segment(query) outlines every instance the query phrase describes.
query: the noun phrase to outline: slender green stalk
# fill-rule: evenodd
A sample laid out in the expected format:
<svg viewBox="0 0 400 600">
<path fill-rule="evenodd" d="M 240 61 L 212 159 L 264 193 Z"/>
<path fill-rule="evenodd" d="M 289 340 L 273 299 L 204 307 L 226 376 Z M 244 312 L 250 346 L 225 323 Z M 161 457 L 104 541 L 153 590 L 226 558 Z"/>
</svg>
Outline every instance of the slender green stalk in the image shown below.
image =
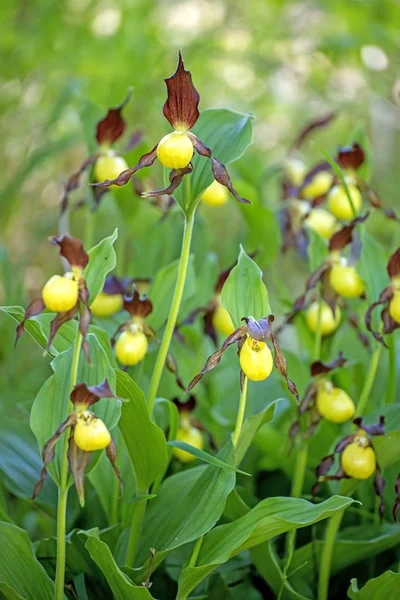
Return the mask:
<svg viewBox="0 0 400 600">
<path fill-rule="evenodd" d="M 328 600 L 329 583 L 332 559 L 333 551 L 337 535 L 344 513 L 344 509 L 337 511 L 330 519 L 326 531 L 319 570 L 318 593 L 318 600 Z"/>
<path fill-rule="evenodd" d="M 245 409 L 246 405 L 247 393 L 247 384 L 248 380 L 245 375 L 244 379 L 240 397 L 239 406 L 236 423 L 235 429 L 233 435 L 232 441 L 234 446 L 236 447 L 239 440 L 244 418 Z"/>
<path fill-rule="evenodd" d="M 173 334 L 177 319 L 183 294 L 186 276 L 190 253 L 190 248 L 194 221 L 195 211 L 188 217 L 185 217 L 185 223 L 179 267 L 175 290 L 173 299 L 167 323 L 156 361 L 150 384 L 148 395 L 148 410 L 150 415 L 152 415 L 155 400 L 166 359 Z"/>
<path fill-rule="evenodd" d="M 67 501 L 68 493 L 68 457 L 67 455 L 68 447 L 69 429 L 64 434 L 61 470 L 61 481 L 58 494 L 57 519 L 57 556 L 55 586 L 55 600 L 63 600 L 64 596 L 65 564 L 66 551 L 65 548 L 66 522 Z M 82 343 L 82 335 L 79 330 L 76 338 L 71 368 L 70 392 L 76 384 L 80 352 Z"/>
<path fill-rule="evenodd" d="M 374 351 L 371 357 L 368 373 L 364 385 L 357 407 L 356 416 L 361 416 L 365 410 L 370 394 L 374 381 L 379 363 L 382 346 L 380 343 L 377 343 Z"/>
<path fill-rule="evenodd" d="M 196 564 L 197 559 L 200 552 L 201 547 L 204 537 L 203 535 L 196 540 L 189 562 L 188 566 L 193 568 Z"/>
<path fill-rule="evenodd" d="M 396 399 L 397 376 L 396 361 L 396 343 L 395 332 L 393 332 L 391 336 L 388 336 L 389 354 L 389 372 L 388 389 L 387 394 L 385 399 L 385 403 L 388 404 L 394 403 Z"/>
<path fill-rule="evenodd" d="M 147 501 L 143 500 L 136 503 L 133 509 L 133 514 L 129 537 L 127 550 L 125 560 L 125 566 L 133 567 L 135 562 L 140 537 L 142 529 L 145 512 L 146 511 Z"/>
</svg>

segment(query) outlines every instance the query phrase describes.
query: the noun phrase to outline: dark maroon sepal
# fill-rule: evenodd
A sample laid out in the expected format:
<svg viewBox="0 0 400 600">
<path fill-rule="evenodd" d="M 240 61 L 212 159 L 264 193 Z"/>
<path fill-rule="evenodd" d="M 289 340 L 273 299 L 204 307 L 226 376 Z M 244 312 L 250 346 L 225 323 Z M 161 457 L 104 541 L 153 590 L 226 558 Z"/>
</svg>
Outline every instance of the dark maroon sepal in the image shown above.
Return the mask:
<svg viewBox="0 0 400 600">
<path fill-rule="evenodd" d="M 71 393 L 70 398 L 74 406 L 81 405 L 87 408 L 98 402 L 100 398 L 116 398 L 115 394 L 112 391 L 106 378 L 102 383 L 95 386 L 88 386 L 84 383 L 77 384 Z"/>
<path fill-rule="evenodd" d="M 357 170 L 363 163 L 365 159 L 365 154 L 362 148 L 357 142 L 353 144 L 346 147 L 339 148 L 337 156 L 337 161 L 341 168 L 346 169 Z"/>
<path fill-rule="evenodd" d="M 178 52 L 178 65 L 175 73 L 170 77 L 165 79 L 168 93 L 167 99 L 163 107 L 163 114 L 175 130 L 184 131 L 190 130 L 198 120 L 199 114 L 198 106 L 200 101 L 200 96 L 193 84 L 190 71 L 185 70 L 181 51 Z"/>
<path fill-rule="evenodd" d="M 121 114 L 122 110 L 130 100 L 132 93 L 132 89 L 130 89 L 124 101 L 117 107 L 109 109 L 106 116 L 98 122 L 96 129 L 96 139 L 99 145 L 106 143 L 111 145 L 112 144 L 119 139 L 124 132 L 126 127 L 126 123 Z"/>
<path fill-rule="evenodd" d="M 77 238 L 65 234 L 61 236 L 53 236 L 49 238 L 51 243 L 54 245 L 58 245 L 60 249 L 60 255 L 67 260 L 71 267 L 77 267 L 84 269 L 89 261 L 89 257 L 83 246 L 83 243 Z"/>
<path fill-rule="evenodd" d="M 150 314 L 153 309 L 153 305 L 151 300 L 147 297 L 141 297 L 135 287 L 132 295 L 126 295 L 124 298 L 124 302 L 123 307 L 132 317 L 137 316 L 144 318 Z"/>
<path fill-rule="evenodd" d="M 25 310 L 24 318 L 23 319 L 16 329 L 16 338 L 14 347 L 15 347 L 19 339 L 23 334 L 26 321 L 30 318 L 38 315 L 42 313 L 46 308 L 42 298 L 38 298 L 31 302 Z"/>
</svg>

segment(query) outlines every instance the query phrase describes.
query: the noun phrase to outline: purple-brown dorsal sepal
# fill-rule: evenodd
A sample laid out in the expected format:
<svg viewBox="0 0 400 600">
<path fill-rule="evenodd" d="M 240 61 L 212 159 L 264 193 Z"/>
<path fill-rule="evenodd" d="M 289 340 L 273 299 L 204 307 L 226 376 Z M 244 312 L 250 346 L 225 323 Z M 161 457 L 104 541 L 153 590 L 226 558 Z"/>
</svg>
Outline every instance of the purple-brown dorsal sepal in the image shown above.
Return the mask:
<svg viewBox="0 0 400 600">
<path fill-rule="evenodd" d="M 109 444 L 106 448 L 106 455 L 110 462 L 115 474 L 118 479 L 120 487 L 120 493 L 122 497 L 124 489 L 121 473 L 116 465 L 117 454 L 117 450 L 116 443 L 112 437 Z"/>
<path fill-rule="evenodd" d="M 41 473 L 40 479 L 36 484 L 33 491 L 32 500 L 36 498 L 39 493 L 47 474 L 47 467 L 50 462 L 54 459 L 55 453 L 55 446 L 58 440 L 68 427 L 74 426 L 77 418 L 76 413 L 72 412 L 67 418 L 58 428 L 56 432 L 46 443 L 43 449 L 42 457 L 43 463 L 43 467 Z"/>
<path fill-rule="evenodd" d="M 68 456 L 69 467 L 74 479 L 75 486 L 80 504 L 83 507 L 85 503 L 84 486 L 84 478 L 86 469 L 90 462 L 91 456 L 91 452 L 84 451 L 76 445 L 73 435 L 69 439 L 67 456 Z"/>
<path fill-rule="evenodd" d="M 188 131 L 194 126 L 199 117 L 199 112 L 198 107 L 200 100 L 199 94 L 193 84 L 190 71 L 185 70 L 181 52 L 179 50 L 178 59 L 178 65 L 175 73 L 170 77 L 165 79 L 168 93 L 167 99 L 163 107 L 163 113 L 166 118 L 174 129 L 180 131 Z"/>
<path fill-rule="evenodd" d="M 103 288 L 102 292 L 108 295 L 124 295 L 131 284 L 132 284 L 133 280 L 132 278 L 119 278 L 115 275 L 107 276 Z"/>
<path fill-rule="evenodd" d="M 31 302 L 25 310 L 24 318 L 23 319 L 16 329 L 16 335 L 15 346 L 22 335 L 24 333 L 24 329 L 26 321 L 30 318 L 38 315 L 42 313 L 46 308 L 42 298 L 38 298 Z"/>
<path fill-rule="evenodd" d="M 183 413 L 185 414 L 193 412 L 195 409 L 197 404 L 195 396 L 191 394 L 186 402 L 181 402 L 178 398 L 174 398 L 172 401 L 175 405 L 177 408 L 179 413 Z"/>
<path fill-rule="evenodd" d="M 145 192 L 142 193 L 142 197 L 147 198 L 158 197 L 164 195 L 171 195 L 175 190 L 181 183 L 185 175 L 189 174 L 193 171 L 193 167 L 191 163 L 184 168 L 180 169 L 172 169 L 169 175 L 170 184 L 163 189 Z"/>
<path fill-rule="evenodd" d="M 96 140 L 99 145 L 106 144 L 112 144 L 119 139 L 124 132 L 126 127 L 126 123 L 122 116 L 122 110 L 130 99 L 132 90 L 130 90 L 122 103 L 117 107 L 109 109 L 106 116 L 97 123 L 96 132 Z"/>
<path fill-rule="evenodd" d="M 202 369 L 199 374 L 197 374 L 189 384 L 186 391 L 191 391 L 196 384 L 200 381 L 204 374 L 214 369 L 219 363 L 221 359 L 223 354 L 227 349 L 231 345 L 240 341 L 242 337 L 246 336 L 247 330 L 247 325 L 244 325 L 233 332 L 224 342 L 221 348 L 210 356 L 207 360 L 205 365 Z"/>
<path fill-rule="evenodd" d="M 344 357 L 343 353 L 341 351 L 337 358 L 329 362 L 316 361 L 312 363 L 310 369 L 312 378 L 317 376 L 329 373 L 336 369 L 343 367 L 347 361 Z"/>
<path fill-rule="evenodd" d="M 88 386 L 84 383 L 80 383 L 76 385 L 71 393 L 70 398 L 74 406 L 79 406 L 81 409 L 90 407 L 102 398 L 117 398 L 110 387 L 107 378 L 103 382 L 95 386 Z"/>
<path fill-rule="evenodd" d="M 310 133 L 327 126 L 336 118 L 337 114 L 336 112 L 332 112 L 317 118 L 306 124 L 297 136 L 294 141 L 292 145 L 292 149 L 298 149 L 303 143 Z"/>
<path fill-rule="evenodd" d="M 184 391 L 186 391 L 186 387 L 183 383 L 183 381 L 179 374 L 178 367 L 176 360 L 171 353 L 168 353 L 166 359 L 166 366 L 167 368 L 175 377 L 176 384 Z"/>
<path fill-rule="evenodd" d="M 145 296 L 141 298 L 136 288 L 133 291 L 133 295 L 129 296 L 124 296 L 124 302 L 123 307 L 132 317 L 139 316 L 143 318 L 147 317 L 151 313 L 153 309 L 153 305 L 151 300 Z"/>
<path fill-rule="evenodd" d="M 193 133 L 189 133 L 188 136 L 191 140 L 194 148 L 198 154 L 211 159 L 213 175 L 216 181 L 227 188 L 230 193 L 234 196 L 236 200 L 242 203 L 251 204 L 250 201 L 240 196 L 233 187 L 232 183 L 227 170 L 223 164 L 213 157 L 210 149 L 198 138 Z"/>
<path fill-rule="evenodd" d="M 362 148 L 359 143 L 354 143 L 354 144 L 344 147 L 338 149 L 337 161 L 341 168 L 346 169 L 357 170 L 364 162 L 365 158 L 365 154 Z"/>
<path fill-rule="evenodd" d="M 89 261 L 89 257 L 87 253 L 84 249 L 83 244 L 79 239 L 65 234 L 61 236 L 54 236 L 50 238 L 50 242 L 54 245 L 58 245 L 60 249 L 60 255 L 67 260 L 71 267 L 77 267 L 81 269 L 85 268 Z"/>
<path fill-rule="evenodd" d="M 387 271 L 391 279 L 395 278 L 400 276 L 400 247 L 390 258 L 387 265 Z"/>
<path fill-rule="evenodd" d="M 46 347 L 46 353 L 50 348 L 52 343 L 60 327 L 65 323 L 73 319 L 78 312 L 79 308 L 79 301 L 77 301 L 76 305 L 68 311 L 60 313 L 57 313 L 55 318 L 51 321 L 50 326 L 50 330 L 48 340 Z"/>
<path fill-rule="evenodd" d="M 81 177 L 86 170 L 92 165 L 96 162 L 100 155 L 101 154 L 97 152 L 89 156 L 81 165 L 78 170 L 71 175 L 68 179 L 64 187 L 63 195 L 60 202 L 60 211 L 62 215 L 67 209 L 69 204 L 69 195 L 79 187 Z"/>
<path fill-rule="evenodd" d="M 337 232 L 330 238 L 329 247 L 330 252 L 343 250 L 345 247 L 353 241 L 353 232 L 355 227 L 359 224 L 365 221 L 368 218 L 369 214 L 368 211 L 366 214 L 358 217 L 351 221 L 351 223 L 345 226 Z"/>
<path fill-rule="evenodd" d="M 247 317 L 242 319 L 247 323 L 248 334 L 254 339 L 261 342 L 266 342 L 267 339 L 271 339 L 272 334 L 271 327 L 274 317 L 273 315 L 268 315 L 268 316 L 257 321 Z"/>
<path fill-rule="evenodd" d="M 155 161 L 157 157 L 157 151 L 158 143 L 151 151 L 143 155 L 139 160 L 135 167 L 128 169 L 120 173 L 118 177 L 112 180 L 106 180 L 102 182 L 92 183 L 91 185 L 94 187 L 109 187 L 113 185 L 122 186 L 126 185 L 134 174 L 143 168 L 151 166 Z"/>
<path fill-rule="evenodd" d="M 378 423 L 369 425 L 364 424 L 364 420 L 361 416 L 353 420 L 353 424 L 364 431 L 368 434 L 372 436 L 378 436 L 385 435 L 385 418 L 382 414 L 379 417 Z"/>
</svg>

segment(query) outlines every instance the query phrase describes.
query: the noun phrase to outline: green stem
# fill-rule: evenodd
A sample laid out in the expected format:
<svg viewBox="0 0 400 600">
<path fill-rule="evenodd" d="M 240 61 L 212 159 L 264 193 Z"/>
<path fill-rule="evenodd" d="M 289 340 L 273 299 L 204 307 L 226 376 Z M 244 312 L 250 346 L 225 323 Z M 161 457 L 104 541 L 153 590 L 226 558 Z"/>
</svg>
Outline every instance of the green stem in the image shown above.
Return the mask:
<svg viewBox="0 0 400 600">
<path fill-rule="evenodd" d="M 395 402 L 396 398 L 397 375 L 396 368 L 396 343 L 395 332 L 393 332 L 391 336 L 388 336 L 389 354 L 389 373 L 388 390 L 386 398 L 386 404 L 390 404 Z"/>
<path fill-rule="evenodd" d="M 366 407 L 375 378 L 379 362 L 382 345 L 378 343 L 372 355 L 367 376 L 364 385 L 357 407 L 356 416 L 362 416 Z"/>
<path fill-rule="evenodd" d="M 246 405 L 247 391 L 247 384 L 248 380 L 245 375 L 243 382 L 240 398 L 238 411 L 237 416 L 236 424 L 232 439 L 234 447 L 236 447 L 239 440 L 244 418 L 245 409 Z"/>
<path fill-rule="evenodd" d="M 318 600 L 327 600 L 328 598 L 329 583 L 332 559 L 334 545 L 335 545 L 336 538 L 344 513 L 344 509 L 337 511 L 329 520 L 329 521 L 326 531 L 319 570 L 318 593 Z"/>
<path fill-rule="evenodd" d="M 201 547 L 204 537 L 203 535 L 196 540 L 189 562 L 188 566 L 193 568 L 196 564 L 197 559 L 200 552 Z"/>
<path fill-rule="evenodd" d="M 195 211 L 188 217 L 185 217 L 185 222 L 181 254 L 178 273 L 174 295 L 167 323 L 156 361 L 150 384 L 148 395 L 148 410 L 150 415 L 152 415 L 154 404 L 158 389 L 162 373 L 166 359 L 178 316 L 183 293 L 190 253 L 190 248 L 194 221 Z"/>
<path fill-rule="evenodd" d="M 142 529 L 145 512 L 146 511 L 147 501 L 143 500 L 136 503 L 133 508 L 133 513 L 132 520 L 129 537 L 127 550 L 125 560 L 125 566 L 129 567 L 133 567 L 135 563 L 139 541 Z M 141 493 L 148 493 L 147 492 L 138 492 Z"/>
<path fill-rule="evenodd" d="M 58 496 L 57 517 L 57 556 L 55 586 L 55 600 L 63 600 L 64 596 L 65 564 L 66 551 L 65 548 L 66 522 L 68 487 L 68 447 L 69 429 L 64 433 L 60 483 Z M 80 352 L 82 343 L 82 335 L 79 330 L 76 338 L 71 367 L 70 392 L 76 384 Z"/>
</svg>

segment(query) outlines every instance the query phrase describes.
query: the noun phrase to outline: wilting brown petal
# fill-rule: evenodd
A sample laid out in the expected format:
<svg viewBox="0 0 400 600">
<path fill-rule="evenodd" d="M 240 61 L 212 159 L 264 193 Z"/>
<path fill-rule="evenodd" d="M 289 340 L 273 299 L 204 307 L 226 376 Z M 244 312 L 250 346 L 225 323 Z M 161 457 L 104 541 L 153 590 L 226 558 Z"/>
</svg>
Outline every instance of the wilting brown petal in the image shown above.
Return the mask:
<svg viewBox="0 0 400 600">
<path fill-rule="evenodd" d="M 400 247 L 390 258 L 388 262 L 387 269 L 390 278 L 392 279 L 396 277 L 400 276 Z"/>
<path fill-rule="evenodd" d="M 49 463 L 53 460 L 55 453 L 55 446 L 57 442 L 61 435 L 65 432 L 67 428 L 73 426 L 76 422 L 76 413 L 71 413 L 67 418 L 58 428 L 56 432 L 45 445 L 43 451 L 42 455 L 43 463 L 43 467 L 41 473 L 40 480 L 36 484 L 32 496 L 32 500 L 36 498 L 39 493 L 44 481 L 47 474 L 47 467 Z"/>
<path fill-rule="evenodd" d="M 174 129 L 182 131 L 187 131 L 192 128 L 199 118 L 199 112 L 198 107 L 200 100 L 200 96 L 192 82 L 191 72 L 185 70 L 181 52 L 179 50 L 178 59 L 178 65 L 175 73 L 165 80 L 168 92 L 168 96 L 163 108 L 163 113 L 166 118 Z"/>
<path fill-rule="evenodd" d="M 113 438 L 110 443 L 106 448 L 106 454 L 117 477 L 119 481 L 120 487 L 120 493 L 122 497 L 124 489 L 121 473 L 116 465 L 117 454 L 117 450 L 116 445 Z"/>
<path fill-rule="evenodd" d="M 196 407 L 196 400 L 195 395 L 191 394 L 186 402 L 181 402 L 177 397 L 172 400 L 175 405 L 177 408 L 179 413 L 189 413 L 193 411 Z"/>
<path fill-rule="evenodd" d="M 381 415 L 377 424 L 367 425 L 364 424 L 364 418 L 360 417 L 353 420 L 354 425 L 363 430 L 370 435 L 375 436 L 385 435 L 384 427 L 385 425 L 385 416 Z"/>
<path fill-rule="evenodd" d="M 243 326 L 233 332 L 224 342 L 221 349 L 212 354 L 207 360 L 205 365 L 198 375 L 197 374 L 189 384 L 186 391 L 192 390 L 195 385 L 200 381 L 204 374 L 214 369 L 219 363 L 221 359 L 223 354 L 229 346 L 237 342 L 246 334 L 247 330 L 247 326 Z"/>
<path fill-rule="evenodd" d="M 385 308 L 381 313 L 381 318 L 383 325 L 383 331 L 385 334 L 389 334 L 396 330 L 396 329 L 400 328 L 400 324 L 395 321 L 391 316 L 388 308 Z"/>
<path fill-rule="evenodd" d="M 98 122 L 96 129 L 96 139 L 99 145 L 106 143 L 113 144 L 124 132 L 126 127 L 126 123 L 121 114 L 121 111 L 130 99 L 132 93 L 132 89 L 130 89 L 124 101 L 117 107 L 109 109 L 106 116 Z"/>
<path fill-rule="evenodd" d="M 395 486 L 396 498 L 395 503 L 393 509 L 393 516 L 395 521 L 397 522 L 398 518 L 398 512 L 400 508 L 400 472 L 396 479 Z"/>
<path fill-rule="evenodd" d="M 316 474 L 317 478 L 324 476 L 328 473 L 332 466 L 334 462 L 334 454 L 330 454 L 322 459 L 316 468 Z"/>
<path fill-rule="evenodd" d="M 54 245 L 58 245 L 60 248 L 60 255 L 67 260 L 71 267 L 77 267 L 84 269 L 89 261 L 89 257 L 83 246 L 82 242 L 77 238 L 67 235 L 63 235 L 58 237 L 56 236 L 50 237 L 50 242 Z"/>
<path fill-rule="evenodd" d="M 329 246 L 329 251 L 339 251 L 343 250 L 346 246 L 352 242 L 352 236 L 354 228 L 359 224 L 365 221 L 369 215 L 369 211 L 366 214 L 358 217 L 351 221 L 351 223 L 345 226 L 340 230 L 334 234 L 330 239 Z"/>
<path fill-rule="evenodd" d="M 212 341 L 215 348 L 218 344 L 218 335 L 214 325 L 213 319 L 216 308 L 214 307 L 209 310 L 206 309 L 203 317 L 204 327 L 204 332 Z"/>
<path fill-rule="evenodd" d="M 170 185 L 163 189 L 147 192 L 142 192 L 142 197 L 146 198 L 157 197 L 164 195 L 171 195 L 174 191 L 181 183 L 184 176 L 191 173 L 193 169 L 193 167 L 191 163 L 184 168 L 180 169 L 172 169 L 169 175 Z"/>
<path fill-rule="evenodd" d="M 317 391 L 317 387 L 315 383 L 314 382 L 309 385 L 307 389 L 304 397 L 301 402 L 299 406 L 299 414 L 301 415 L 308 411 L 313 405 L 314 403 L 314 399 Z"/>
<path fill-rule="evenodd" d="M 24 318 L 23 319 L 16 329 L 16 335 L 15 346 L 22 335 L 24 331 L 25 322 L 30 318 L 38 315 L 42 313 L 46 308 L 42 298 L 38 298 L 31 302 L 25 310 Z"/>
<path fill-rule="evenodd" d="M 73 435 L 70 436 L 68 447 L 68 459 L 70 470 L 72 473 L 74 480 L 76 489 L 80 504 L 83 507 L 85 503 L 84 488 L 84 481 L 85 471 L 90 462 L 91 454 L 79 448 L 75 443 Z"/>
<path fill-rule="evenodd" d="M 74 388 L 70 396 L 71 401 L 74 406 L 79 405 L 84 405 L 88 408 L 97 402 L 101 398 L 117 398 L 110 388 L 107 378 L 102 383 L 95 386 L 88 386 L 84 383 L 77 384 Z"/>
<path fill-rule="evenodd" d="M 341 351 L 337 358 L 329 362 L 316 361 L 312 363 L 311 368 L 311 376 L 314 377 L 331 372 L 333 370 L 341 367 L 348 361 L 344 357 L 343 353 Z"/>
<path fill-rule="evenodd" d="M 132 296 L 124 296 L 124 302 L 123 307 L 132 317 L 136 316 L 140 316 L 144 318 L 150 314 L 153 309 L 153 305 L 150 299 L 146 297 L 141 298 L 137 290 L 134 288 Z"/>
<path fill-rule="evenodd" d="M 242 203 L 250 204 L 252 203 L 248 200 L 239 196 L 235 189 L 234 189 L 226 167 L 220 162 L 212 156 L 211 150 L 200 140 L 193 133 L 189 133 L 188 136 L 191 140 L 195 149 L 200 155 L 211 159 L 212 165 L 212 169 L 215 180 L 227 188 L 234 197 L 237 200 Z"/>
<path fill-rule="evenodd" d="M 380 520 L 382 520 L 385 507 L 383 494 L 385 485 L 385 481 L 382 475 L 381 468 L 377 465 L 374 478 L 374 487 L 376 494 L 380 499 L 379 512 Z"/>
<path fill-rule="evenodd" d="M 112 180 L 104 180 L 106 181 L 90 184 L 94 187 L 109 187 L 112 185 L 123 186 L 127 184 L 133 175 L 141 169 L 147 167 L 151 166 L 155 161 L 157 157 L 157 151 L 158 143 L 151 151 L 143 155 L 139 160 L 135 167 L 126 170 L 121 173 L 116 179 Z"/>
<path fill-rule="evenodd" d="M 325 127 L 331 123 L 334 118 L 336 118 L 337 114 L 336 112 L 332 112 L 323 116 L 308 123 L 300 132 L 296 138 L 292 145 L 292 149 L 299 148 L 311 132 L 321 128 Z"/>
<path fill-rule="evenodd" d="M 61 313 L 57 313 L 55 318 L 51 321 L 48 341 L 46 347 L 46 351 L 49 351 L 51 345 L 58 330 L 62 325 L 68 321 L 73 319 L 77 313 L 79 308 L 79 301 L 73 308 L 66 312 Z"/>
<path fill-rule="evenodd" d="M 357 170 L 363 163 L 365 159 L 365 154 L 359 143 L 355 143 L 346 147 L 339 148 L 337 156 L 337 161 L 343 169 L 348 169 Z"/>
<path fill-rule="evenodd" d="M 286 359 L 282 350 L 279 344 L 271 333 L 270 338 L 274 346 L 275 352 L 275 358 L 274 363 L 277 368 L 286 380 L 288 389 L 296 398 L 299 403 L 299 394 L 296 386 L 294 382 L 288 378 L 287 373 L 287 364 Z"/>
<path fill-rule="evenodd" d="M 65 212 L 68 207 L 69 194 L 74 191 L 79 187 L 80 179 L 82 175 L 90 166 L 96 162 L 100 155 L 101 154 L 97 152 L 89 156 L 81 165 L 78 171 L 72 174 L 67 181 L 66 186 L 65 184 L 63 195 L 61 199 L 60 205 L 60 209 L 61 215 Z"/>
<path fill-rule="evenodd" d="M 169 353 L 167 355 L 166 362 L 166 366 L 169 371 L 173 374 L 175 375 L 175 379 L 177 384 L 182 390 L 186 391 L 186 386 L 184 385 L 182 380 L 178 372 L 178 368 L 177 363 L 174 357 Z"/>
</svg>

